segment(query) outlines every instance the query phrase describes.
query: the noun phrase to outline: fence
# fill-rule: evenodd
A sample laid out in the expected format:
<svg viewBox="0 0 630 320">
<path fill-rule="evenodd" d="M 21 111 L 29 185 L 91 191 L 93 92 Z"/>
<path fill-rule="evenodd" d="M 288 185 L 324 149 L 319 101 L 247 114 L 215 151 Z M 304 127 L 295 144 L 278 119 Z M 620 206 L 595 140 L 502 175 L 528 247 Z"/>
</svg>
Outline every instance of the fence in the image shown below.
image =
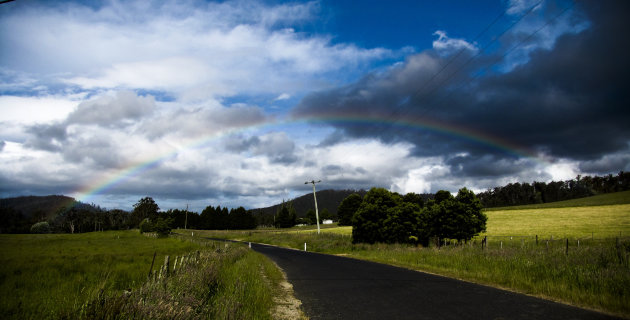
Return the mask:
<svg viewBox="0 0 630 320">
<path fill-rule="evenodd" d="M 570 251 L 574 251 L 578 250 L 582 247 L 609 246 L 613 247 L 619 257 L 620 261 L 626 262 L 630 253 L 630 236 L 622 236 L 622 234 L 616 237 L 600 238 L 595 238 L 593 232 L 590 237 L 572 237 L 554 238 L 553 236 L 543 237 L 537 235 L 531 236 L 489 236 L 479 237 L 467 242 L 458 242 L 458 240 L 433 238 L 430 245 L 437 248 L 462 247 L 481 248 L 482 251 L 490 249 L 494 250 L 535 249 L 544 250 L 549 253 L 552 249 L 556 253 L 561 247 L 565 255 L 569 255 Z"/>
<path fill-rule="evenodd" d="M 164 259 L 164 263 L 160 266 L 158 270 L 153 271 L 154 266 L 156 257 L 156 253 L 154 253 L 153 259 L 151 265 L 148 275 L 148 281 L 162 281 L 175 274 L 187 266 L 199 263 L 200 261 L 200 251 L 197 250 L 196 252 L 192 252 L 186 255 L 179 256 L 175 256 L 171 267 L 171 259 L 169 255 L 166 255 Z"/>
</svg>

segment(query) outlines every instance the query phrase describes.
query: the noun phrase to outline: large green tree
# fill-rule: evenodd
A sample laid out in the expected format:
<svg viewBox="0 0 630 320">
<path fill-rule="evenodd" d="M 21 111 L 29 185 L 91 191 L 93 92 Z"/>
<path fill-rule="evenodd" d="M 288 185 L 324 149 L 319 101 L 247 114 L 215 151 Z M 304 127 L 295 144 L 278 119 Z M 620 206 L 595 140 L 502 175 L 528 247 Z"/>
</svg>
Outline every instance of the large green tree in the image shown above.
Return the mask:
<svg viewBox="0 0 630 320">
<path fill-rule="evenodd" d="M 338 219 L 339 219 L 338 224 L 341 226 L 348 225 L 352 225 L 352 219 L 354 215 L 359 208 L 362 202 L 362 197 L 355 192 L 344 199 L 339 206 L 337 211 Z"/>
<path fill-rule="evenodd" d="M 383 188 L 372 188 L 365 196 L 359 208 L 355 214 L 353 220 L 352 241 L 355 243 L 363 242 L 367 243 L 384 242 L 385 236 L 384 223 L 388 216 L 390 209 L 397 207 L 401 202 L 400 196 L 394 194 Z"/>
<path fill-rule="evenodd" d="M 132 220 L 134 226 L 138 226 L 141 221 L 148 218 L 149 220 L 154 221 L 157 219 L 158 215 L 159 207 L 151 197 L 147 197 L 140 199 L 137 203 L 133 205 L 134 209 L 132 213 Z"/>
<path fill-rule="evenodd" d="M 472 191 L 462 187 L 459 191 L 456 197 L 450 196 L 441 198 L 439 202 L 436 201 L 433 205 L 428 208 L 424 217 L 427 221 L 428 235 L 442 239 L 455 239 L 459 241 L 467 241 L 485 230 L 486 226 L 487 216 L 481 211 L 482 207 L 480 202 Z"/>
</svg>

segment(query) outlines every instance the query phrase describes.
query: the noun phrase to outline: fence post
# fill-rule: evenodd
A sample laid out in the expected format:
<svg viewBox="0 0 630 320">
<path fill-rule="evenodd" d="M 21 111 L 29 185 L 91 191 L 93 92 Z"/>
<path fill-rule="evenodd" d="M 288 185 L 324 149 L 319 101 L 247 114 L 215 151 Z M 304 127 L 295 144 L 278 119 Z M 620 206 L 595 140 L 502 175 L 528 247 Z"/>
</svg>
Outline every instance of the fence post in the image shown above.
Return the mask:
<svg viewBox="0 0 630 320">
<path fill-rule="evenodd" d="M 166 255 L 165 257 L 164 264 L 164 278 L 167 278 L 169 276 L 169 272 L 170 256 Z"/>
<path fill-rule="evenodd" d="M 566 250 L 565 255 L 569 256 L 568 255 L 569 247 L 569 240 L 567 237 L 566 242 Z"/>
<path fill-rule="evenodd" d="M 176 256 L 174 260 L 173 267 L 173 274 L 175 274 L 178 266 L 178 262 L 179 256 Z"/>
<path fill-rule="evenodd" d="M 538 235 L 536 235 L 536 246 L 538 246 Z"/>
<path fill-rule="evenodd" d="M 148 279 L 150 280 L 152 272 L 152 268 L 153 268 L 156 256 L 156 252 L 154 252 L 154 253 L 150 269 L 148 275 Z"/>
</svg>

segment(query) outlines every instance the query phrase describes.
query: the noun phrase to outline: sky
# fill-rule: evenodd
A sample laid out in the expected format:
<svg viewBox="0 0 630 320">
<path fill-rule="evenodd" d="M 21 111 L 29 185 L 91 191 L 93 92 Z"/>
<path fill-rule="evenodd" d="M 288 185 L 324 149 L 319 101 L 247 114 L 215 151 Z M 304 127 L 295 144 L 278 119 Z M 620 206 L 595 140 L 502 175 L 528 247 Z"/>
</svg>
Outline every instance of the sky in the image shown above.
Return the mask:
<svg viewBox="0 0 630 320">
<path fill-rule="evenodd" d="M 129 209 L 142 197 L 151 196 L 163 210 L 186 207 L 199 212 L 208 205 L 253 208 L 269 206 L 313 190 L 304 181 L 318 180 L 317 189 L 365 189 L 380 187 L 402 193 L 429 193 L 466 187 L 477 192 L 509 183 L 573 179 L 578 175 L 600 175 L 630 170 L 630 67 L 628 62 L 630 13 L 628 1 L 508 0 L 486 1 L 266 1 L 262 0 L 212 1 L 17 1 L 0 4 L 0 197 L 63 194 L 110 209 Z"/>
</svg>

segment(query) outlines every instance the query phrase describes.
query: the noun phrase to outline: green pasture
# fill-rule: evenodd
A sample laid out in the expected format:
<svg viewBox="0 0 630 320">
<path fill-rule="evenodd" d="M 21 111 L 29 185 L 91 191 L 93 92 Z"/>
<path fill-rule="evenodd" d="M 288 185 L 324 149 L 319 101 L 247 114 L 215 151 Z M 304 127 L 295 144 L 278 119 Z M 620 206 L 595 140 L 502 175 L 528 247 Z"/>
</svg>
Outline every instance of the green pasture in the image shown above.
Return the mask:
<svg viewBox="0 0 630 320">
<path fill-rule="evenodd" d="M 174 318 L 183 319 L 199 317 L 199 311 L 213 318 L 269 318 L 275 282 L 281 278 L 275 266 L 263 256 L 241 246 L 232 245 L 228 248 L 223 244 L 196 238 L 192 239 L 184 237 L 152 238 L 141 235 L 137 230 L 70 234 L 0 235 L 0 312 L 2 319 L 35 319 L 84 318 L 128 318 L 135 314 L 140 317 L 169 319 Z M 153 270 L 157 270 L 163 261 L 165 255 L 175 256 L 197 251 L 207 258 L 198 268 L 188 270 L 185 275 L 169 280 L 168 286 L 156 286 L 146 281 L 153 257 L 156 252 L 156 261 Z M 133 292 L 128 298 L 121 300 L 123 290 Z M 260 278 L 265 273 L 266 279 Z"/>
<path fill-rule="evenodd" d="M 630 236 L 630 204 L 622 204 L 618 205 L 590 206 L 552 208 L 486 211 L 485 213 L 488 217 L 487 231 L 480 236 L 537 236 L 545 238 L 570 238 L 574 239 L 583 238 L 607 238 L 623 236 Z"/>
</svg>

